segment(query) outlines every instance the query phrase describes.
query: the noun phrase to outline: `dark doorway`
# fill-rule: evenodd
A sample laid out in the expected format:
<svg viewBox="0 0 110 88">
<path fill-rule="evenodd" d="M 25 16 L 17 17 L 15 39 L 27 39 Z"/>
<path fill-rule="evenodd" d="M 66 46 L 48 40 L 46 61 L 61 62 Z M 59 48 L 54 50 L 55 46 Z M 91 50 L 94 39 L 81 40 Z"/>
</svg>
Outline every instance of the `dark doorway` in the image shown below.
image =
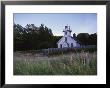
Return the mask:
<svg viewBox="0 0 110 88">
<path fill-rule="evenodd" d="M 60 48 L 62 48 L 62 44 L 60 44 Z"/>
<path fill-rule="evenodd" d="M 71 43 L 71 47 L 73 47 L 73 43 Z"/>
</svg>

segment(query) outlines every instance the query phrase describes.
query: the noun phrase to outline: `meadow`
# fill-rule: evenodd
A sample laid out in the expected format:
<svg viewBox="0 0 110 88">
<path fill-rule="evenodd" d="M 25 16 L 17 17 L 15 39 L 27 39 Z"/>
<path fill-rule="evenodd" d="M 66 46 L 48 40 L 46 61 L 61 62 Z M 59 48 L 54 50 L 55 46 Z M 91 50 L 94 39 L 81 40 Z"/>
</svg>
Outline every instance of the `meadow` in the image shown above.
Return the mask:
<svg viewBox="0 0 110 88">
<path fill-rule="evenodd" d="M 78 52 L 74 52 L 64 53 L 52 55 L 46 56 L 47 55 L 42 55 L 42 53 L 27 52 L 23 51 L 18 51 L 14 52 L 14 75 L 97 75 L 97 55 L 96 51 L 92 52 L 84 51 Z"/>
</svg>

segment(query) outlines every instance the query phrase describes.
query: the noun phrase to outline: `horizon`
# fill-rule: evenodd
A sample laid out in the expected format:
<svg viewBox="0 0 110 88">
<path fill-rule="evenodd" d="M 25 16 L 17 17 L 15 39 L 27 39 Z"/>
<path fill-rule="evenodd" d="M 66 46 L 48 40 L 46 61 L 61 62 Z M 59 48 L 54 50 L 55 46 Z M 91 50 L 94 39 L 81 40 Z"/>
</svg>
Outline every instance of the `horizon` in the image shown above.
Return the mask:
<svg viewBox="0 0 110 88">
<path fill-rule="evenodd" d="M 22 25 L 20 26 L 24 27 L 28 24 L 33 24 L 37 27 L 38 27 L 42 24 L 45 24 L 43 25 L 51 29 L 54 36 L 63 36 L 64 32 L 63 34 L 63 31 L 66 25 L 70 26 L 71 31 L 72 29 L 71 35 L 73 35 L 75 33 L 77 35 L 80 33 L 85 33 L 92 34 L 97 33 L 97 14 L 95 13 L 14 13 L 14 23 L 17 24 Z M 25 18 L 27 19 L 24 19 Z"/>
</svg>

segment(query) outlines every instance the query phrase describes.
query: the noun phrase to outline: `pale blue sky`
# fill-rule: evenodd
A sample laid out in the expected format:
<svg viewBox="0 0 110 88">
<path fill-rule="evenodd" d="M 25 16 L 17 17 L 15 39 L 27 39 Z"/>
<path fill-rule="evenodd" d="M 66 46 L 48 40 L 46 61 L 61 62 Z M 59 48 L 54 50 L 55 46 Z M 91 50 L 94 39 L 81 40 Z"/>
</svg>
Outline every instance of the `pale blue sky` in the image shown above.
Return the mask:
<svg viewBox="0 0 110 88">
<path fill-rule="evenodd" d="M 24 28 L 26 25 L 27 24 L 35 24 L 36 26 L 40 26 L 42 23 L 49 28 L 51 28 L 54 35 L 57 35 L 62 36 L 63 34 L 63 32 L 62 32 L 64 28 L 65 25 L 66 27 L 67 23 L 70 27 L 72 31 L 72 35 L 74 33 L 78 34 L 79 33 L 87 33 L 91 34 L 92 33 L 96 33 L 97 31 L 97 14 L 95 13 L 15 13 L 14 16 L 14 23 L 22 25 Z"/>
</svg>

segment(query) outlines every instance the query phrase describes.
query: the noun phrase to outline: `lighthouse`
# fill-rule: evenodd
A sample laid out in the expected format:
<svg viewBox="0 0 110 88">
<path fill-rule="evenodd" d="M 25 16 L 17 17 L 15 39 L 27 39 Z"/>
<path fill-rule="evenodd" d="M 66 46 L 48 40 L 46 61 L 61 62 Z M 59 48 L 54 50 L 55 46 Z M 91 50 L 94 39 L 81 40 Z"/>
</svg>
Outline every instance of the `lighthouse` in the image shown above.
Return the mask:
<svg viewBox="0 0 110 88">
<path fill-rule="evenodd" d="M 68 26 L 65 26 L 64 31 L 63 29 L 64 35 L 63 36 L 57 43 L 58 48 L 67 48 L 80 47 L 80 45 L 71 35 L 72 30 L 71 30 L 70 26 L 66 25 Z"/>
</svg>

